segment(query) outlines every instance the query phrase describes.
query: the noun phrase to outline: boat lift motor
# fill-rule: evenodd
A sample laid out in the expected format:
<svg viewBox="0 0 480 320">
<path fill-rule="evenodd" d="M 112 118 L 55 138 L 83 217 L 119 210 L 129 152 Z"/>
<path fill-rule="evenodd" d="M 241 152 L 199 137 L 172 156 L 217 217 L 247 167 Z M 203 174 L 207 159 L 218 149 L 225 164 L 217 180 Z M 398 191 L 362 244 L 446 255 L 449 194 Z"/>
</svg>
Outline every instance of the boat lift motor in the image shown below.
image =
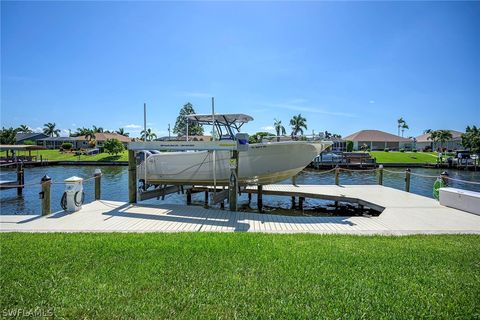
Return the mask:
<svg viewBox="0 0 480 320">
<path fill-rule="evenodd" d="M 61 200 L 61 205 L 64 210 L 71 213 L 75 212 L 80 210 L 84 201 L 83 183 L 83 179 L 79 177 L 73 176 L 63 181 L 66 183 L 65 190 Z"/>
</svg>

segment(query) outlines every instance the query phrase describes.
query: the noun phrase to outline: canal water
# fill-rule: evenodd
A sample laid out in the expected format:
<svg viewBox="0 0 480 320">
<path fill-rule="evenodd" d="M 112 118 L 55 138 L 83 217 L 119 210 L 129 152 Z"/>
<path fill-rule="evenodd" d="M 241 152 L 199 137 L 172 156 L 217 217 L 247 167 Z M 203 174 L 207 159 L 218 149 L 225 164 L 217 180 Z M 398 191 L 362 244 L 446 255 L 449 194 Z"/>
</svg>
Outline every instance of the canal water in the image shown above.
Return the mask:
<svg viewBox="0 0 480 320">
<path fill-rule="evenodd" d="M 51 193 L 51 200 L 52 212 L 61 210 L 60 201 L 65 187 L 64 184 L 54 184 L 72 176 L 88 178 L 93 176 L 96 166 L 49 166 L 45 167 L 25 168 L 25 183 L 30 186 L 25 187 L 23 196 L 17 198 L 16 189 L 0 190 L 0 214 L 40 214 L 41 210 L 39 197 L 40 187 L 39 183 L 43 175 L 51 176 L 53 183 Z M 128 168 L 124 166 L 104 166 L 99 168 L 103 171 L 102 184 L 102 200 L 128 201 Z M 306 169 L 297 176 L 296 184 L 335 184 L 334 172 L 327 173 L 312 169 Z M 377 184 L 379 178 L 375 172 L 365 171 L 346 172 L 342 171 L 340 177 L 340 183 L 346 185 Z M 432 198 L 432 187 L 435 179 L 411 175 L 411 192 Z M 402 190 L 405 188 L 405 170 L 401 168 L 392 168 L 387 170 L 397 173 L 384 172 L 384 185 Z M 264 204 L 268 210 L 275 211 L 276 207 L 286 209 L 292 206 L 289 197 L 264 196 Z M 480 182 L 480 172 L 449 170 L 450 178 Z M 85 204 L 94 200 L 94 180 L 84 182 Z M 438 169 L 412 168 L 412 173 L 431 176 L 438 176 L 442 170 Z M 172 194 L 167 196 L 163 203 L 186 204 L 185 195 Z M 461 182 L 451 181 L 450 186 L 458 188 L 471 190 L 480 192 L 480 185 L 466 184 Z M 0 180 L 14 180 L 16 176 L 15 169 L 1 169 L 0 174 Z M 310 209 L 330 204 L 321 200 L 307 199 L 305 203 L 305 209 Z M 203 204 L 203 193 L 193 195 L 193 203 Z M 248 201 L 246 195 L 242 195 L 239 199 L 239 205 L 245 209 Z M 151 199 L 143 203 L 158 203 L 163 200 Z M 256 207 L 255 198 L 253 195 L 251 207 Z M 291 183 L 290 179 L 281 183 Z"/>
</svg>

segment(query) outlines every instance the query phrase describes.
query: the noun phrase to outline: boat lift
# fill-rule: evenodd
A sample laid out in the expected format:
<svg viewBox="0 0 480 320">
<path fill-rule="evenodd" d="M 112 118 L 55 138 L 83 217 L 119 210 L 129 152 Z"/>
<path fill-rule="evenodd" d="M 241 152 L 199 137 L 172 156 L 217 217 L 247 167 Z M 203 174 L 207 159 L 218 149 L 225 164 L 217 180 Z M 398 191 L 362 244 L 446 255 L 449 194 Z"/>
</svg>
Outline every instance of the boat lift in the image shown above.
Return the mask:
<svg viewBox="0 0 480 320">
<path fill-rule="evenodd" d="M 136 157 L 136 152 L 148 150 L 175 151 L 230 151 L 230 176 L 228 190 L 217 195 L 215 195 L 213 201 L 216 203 L 223 201 L 228 193 L 229 208 L 232 212 L 237 210 L 237 194 L 239 190 L 238 181 L 238 168 L 239 152 L 248 150 L 248 134 L 244 133 L 237 133 L 234 140 L 202 141 L 152 141 L 132 142 L 128 144 L 129 160 L 129 203 L 136 203 L 138 198 L 140 201 L 156 197 L 164 196 L 167 194 L 180 191 L 178 186 L 167 186 L 148 191 L 143 191 L 137 188 Z M 214 191 L 216 191 L 216 185 L 214 185 Z"/>
</svg>

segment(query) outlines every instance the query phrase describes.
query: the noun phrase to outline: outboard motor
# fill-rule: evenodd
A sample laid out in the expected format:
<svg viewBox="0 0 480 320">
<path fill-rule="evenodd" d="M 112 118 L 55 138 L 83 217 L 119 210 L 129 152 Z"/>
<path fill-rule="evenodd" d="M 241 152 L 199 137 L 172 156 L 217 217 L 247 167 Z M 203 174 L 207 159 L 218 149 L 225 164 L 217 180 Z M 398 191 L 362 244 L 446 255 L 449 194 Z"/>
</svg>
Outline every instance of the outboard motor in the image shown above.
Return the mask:
<svg viewBox="0 0 480 320">
<path fill-rule="evenodd" d="M 66 183 L 65 190 L 61 200 L 61 205 L 64 210 L 71 213 L 75 212 L 80 210 L 84 201 L 83 183 L 83 179 L 79 177 L 73 176 L 63 181 Z"/>
</svg>

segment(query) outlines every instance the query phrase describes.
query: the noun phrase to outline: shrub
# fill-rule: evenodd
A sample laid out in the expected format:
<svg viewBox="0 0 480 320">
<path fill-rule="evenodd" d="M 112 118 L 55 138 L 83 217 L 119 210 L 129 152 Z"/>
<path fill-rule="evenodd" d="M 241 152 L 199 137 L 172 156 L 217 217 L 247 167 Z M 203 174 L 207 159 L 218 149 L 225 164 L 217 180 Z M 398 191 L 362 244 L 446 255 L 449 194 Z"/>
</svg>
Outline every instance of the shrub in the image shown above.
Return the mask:
<svg viewBox="0 0 480 320">
<path fill-rule="evenodd" d="M 76 150 L 75 155 L 78 156 L 82 155 L 82 151 L 77 151 Z"/>
<path fill-rule="evenodd" d="M 353 150 L 353 141 L 346 141 L 346 151 L 348 152 L 352 152 Z"/>
<path fill-rule="evenodd" d="M 417 149 L 413 149 L 412 152 L 416 153 L 417 151 Z"/>
<path fill-rule="evenodd" d="M 24 145 L 35 145 L 35 142 L 31 140 L 26 140 L 21 143 Z"/>
<path fill-rule="evenodd" d="M 109 139 L 105 141 L 104 146 L 104 150 L 108 152 L 107 153 L 115 155 L 124 151 L 124 146 L 119 140 L 114 138 L 115 139 Z"/>
<path fill-rule="evenodd" d="M 391 150 L 389 148 L 385 148 L 384 151 L 385 152 L 389 152 Z"/>
<path fill-rule="evenodd" d="M 67 150 L 71 150 L 73 146 L 73 144 L 69 142 L 65 142 L 61 145 L 61 149 Z"/>
<path fill-rule="evenodd" d="M 405 152 L 405 149 L 401 148 L 399 151 L 401 152 Z"/>
</svg>

